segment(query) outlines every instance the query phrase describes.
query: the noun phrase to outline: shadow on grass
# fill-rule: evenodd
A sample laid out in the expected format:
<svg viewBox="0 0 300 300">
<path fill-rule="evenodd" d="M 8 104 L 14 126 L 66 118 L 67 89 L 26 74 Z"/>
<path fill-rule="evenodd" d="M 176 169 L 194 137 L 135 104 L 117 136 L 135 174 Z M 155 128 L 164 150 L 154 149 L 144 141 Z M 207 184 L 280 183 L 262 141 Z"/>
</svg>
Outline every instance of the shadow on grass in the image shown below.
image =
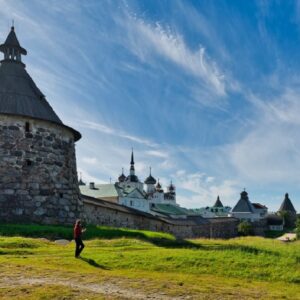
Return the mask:
<svg viewBox="0 0 300 300">
<path fill-rule="evenodd" d="M 226 244 L 228 245 L 218 244 L 214 244 L 212 245 L 207 245 L 203 246 L 203 249 L 207 250 L 224 251 L 235 251 L 253 254 L 255 255 L 264 254 L 276 256 L 280 256 L 280 253 L 277 252 L 264 249 L 257 248 L 257 247 L 242 245 Z"/>
<path fill-rule="evenodd" d="M 89 240 L 97 238 L 102 239 L 132 238 L 151 243 L 159 247 L 172 248 L 187 248 L 198 249 L 203 247 L 190 241 L 177 239 L 173 236 L 169 234 L 158 232 L 142 231 L 123 228 L 116 228 L 112 227 L 88 225 L 83 237 L 85 240 Z M 72 226 L 47 225 L 27 224 L 0 224 L 0 236 L 18 236 L 36 238 L 46 238 L 50 240 L 62 239 L 73 240 L 73 230 Z"/>
<path fill-rule="evenodd" d="M 193 242 L 181 239 L 177 239 L 173 236 L 169 234 L 162 233 L 156 232 L 149 232 L 119 228 L 108 227 L 92 226 L 88 226 L 87 231 L 85 235 L 85 239 L 99 238 L 108 239 L 128 238 L 139 239 L 139 240 L 151 243 L 159 247 L 170 248 L 190 248 L 197 249 L 202 248 L 202 246 Z"/>
<path fill-rule="evenodd" d="M 106 270 L 110 270 L 111 269 L 103 265 L 98 264 L 95 260 L 87 258 L 81 257 L 78 258 L 85 262 L 94 267 Z"/>
</svg>

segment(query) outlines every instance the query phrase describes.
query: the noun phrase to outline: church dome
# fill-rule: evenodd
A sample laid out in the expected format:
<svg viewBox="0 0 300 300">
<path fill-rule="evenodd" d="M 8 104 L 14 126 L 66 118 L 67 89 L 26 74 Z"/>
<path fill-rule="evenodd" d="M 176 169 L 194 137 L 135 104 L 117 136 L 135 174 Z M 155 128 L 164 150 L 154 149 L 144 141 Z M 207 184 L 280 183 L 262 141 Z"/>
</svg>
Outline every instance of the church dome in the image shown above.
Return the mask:
<svg viewBox="0 0 300 300">
<path fill-rule="evenodd" d="M 118 181 L 120 182 L 124 182 L 126 179 L 126 177 L 122 171 L 122 174 L 118 177 Z"/>
<path fill-rule="evenodd" d="M 126 179 L 126 181 L 131 182 L 139 182 L 139 180 L 137 176 L 135 175 L 128 175 Z"/>
<path fill-rule="evenodd" d="M 145 180 L 144 183 L 147 184 L 156 184 L 156 182 L 157 182 L 155 178 L 150 174 Z"/>
<path fill-rule="evenodd" d="M 174 192 L 175 191 L 175 187 L 171 181 L 170 187 L 169 185 L 169 190 L 170 192 Z"/>
</svg>

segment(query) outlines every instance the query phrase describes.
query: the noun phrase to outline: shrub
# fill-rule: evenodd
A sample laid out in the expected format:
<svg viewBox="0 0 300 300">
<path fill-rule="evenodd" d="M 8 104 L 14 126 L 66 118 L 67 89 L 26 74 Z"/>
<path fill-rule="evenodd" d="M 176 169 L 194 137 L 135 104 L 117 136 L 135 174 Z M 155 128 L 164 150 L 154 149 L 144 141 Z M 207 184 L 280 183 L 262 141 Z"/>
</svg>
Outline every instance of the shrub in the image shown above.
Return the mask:
<svg viewBox="0 0 300 300">
<path fill-rule="evenodd" d="M 253 235 L 253 229 L 252 224 L 247 221 L 243 221 L 239 223 L 238 228 L 238 233 L 243 236 Z"/>
<path fill-rule="evenodd" d="M 296 230 L 297 238 L 300 239 L 300 217 L 298 217 L 296 225 Z"/>
</svg>

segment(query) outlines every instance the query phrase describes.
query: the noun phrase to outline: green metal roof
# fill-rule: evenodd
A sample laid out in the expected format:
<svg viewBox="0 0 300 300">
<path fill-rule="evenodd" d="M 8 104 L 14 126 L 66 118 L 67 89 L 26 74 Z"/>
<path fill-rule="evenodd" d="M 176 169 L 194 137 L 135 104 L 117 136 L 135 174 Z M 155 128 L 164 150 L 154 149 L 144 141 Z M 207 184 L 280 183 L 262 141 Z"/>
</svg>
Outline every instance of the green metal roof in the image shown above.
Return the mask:
<svg viewBox="0 0 300 300">
<path fill-rule="evenodd" d="M 155 205 L 151 210 L 164 214 L 171 215 L 190 215 L 189 211 L 187 209 L 177 206 L 170 204 L 155 204 Z"/>
<path fill-rule="evenodd" d="M 81 193 L 81 194 L 92 197 L 96 198 L 113 197 L 118 197 L 118 194 L 115 184 L 95 184 L 95 188 L 94 189 L 90 189 L 89 185 L 87 185 L 79 186 Z"/>
</svg>

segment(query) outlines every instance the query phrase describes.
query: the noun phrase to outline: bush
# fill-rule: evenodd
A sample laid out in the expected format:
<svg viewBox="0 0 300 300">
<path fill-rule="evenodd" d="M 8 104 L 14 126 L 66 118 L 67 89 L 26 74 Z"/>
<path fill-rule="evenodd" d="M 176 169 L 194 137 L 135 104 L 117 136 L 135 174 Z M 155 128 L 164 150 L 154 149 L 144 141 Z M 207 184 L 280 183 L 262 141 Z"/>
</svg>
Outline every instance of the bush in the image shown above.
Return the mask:
<svg viewBox="0 0 300 300">
<path fill-rule="evenodd" d="M 296 225 L 296 230 L 297 238 L 300 239 L 300 217 L 298 217 Z"/>
<path fill-rule="evenodd" d="M 252 224 L 246 221 L 241 221 L 243 222 L 239 223 L 238 227 L 238 231 L 239 235 L 240 235 L 244 236 L 253 235 L 253 229 Z"/>
</svg>

